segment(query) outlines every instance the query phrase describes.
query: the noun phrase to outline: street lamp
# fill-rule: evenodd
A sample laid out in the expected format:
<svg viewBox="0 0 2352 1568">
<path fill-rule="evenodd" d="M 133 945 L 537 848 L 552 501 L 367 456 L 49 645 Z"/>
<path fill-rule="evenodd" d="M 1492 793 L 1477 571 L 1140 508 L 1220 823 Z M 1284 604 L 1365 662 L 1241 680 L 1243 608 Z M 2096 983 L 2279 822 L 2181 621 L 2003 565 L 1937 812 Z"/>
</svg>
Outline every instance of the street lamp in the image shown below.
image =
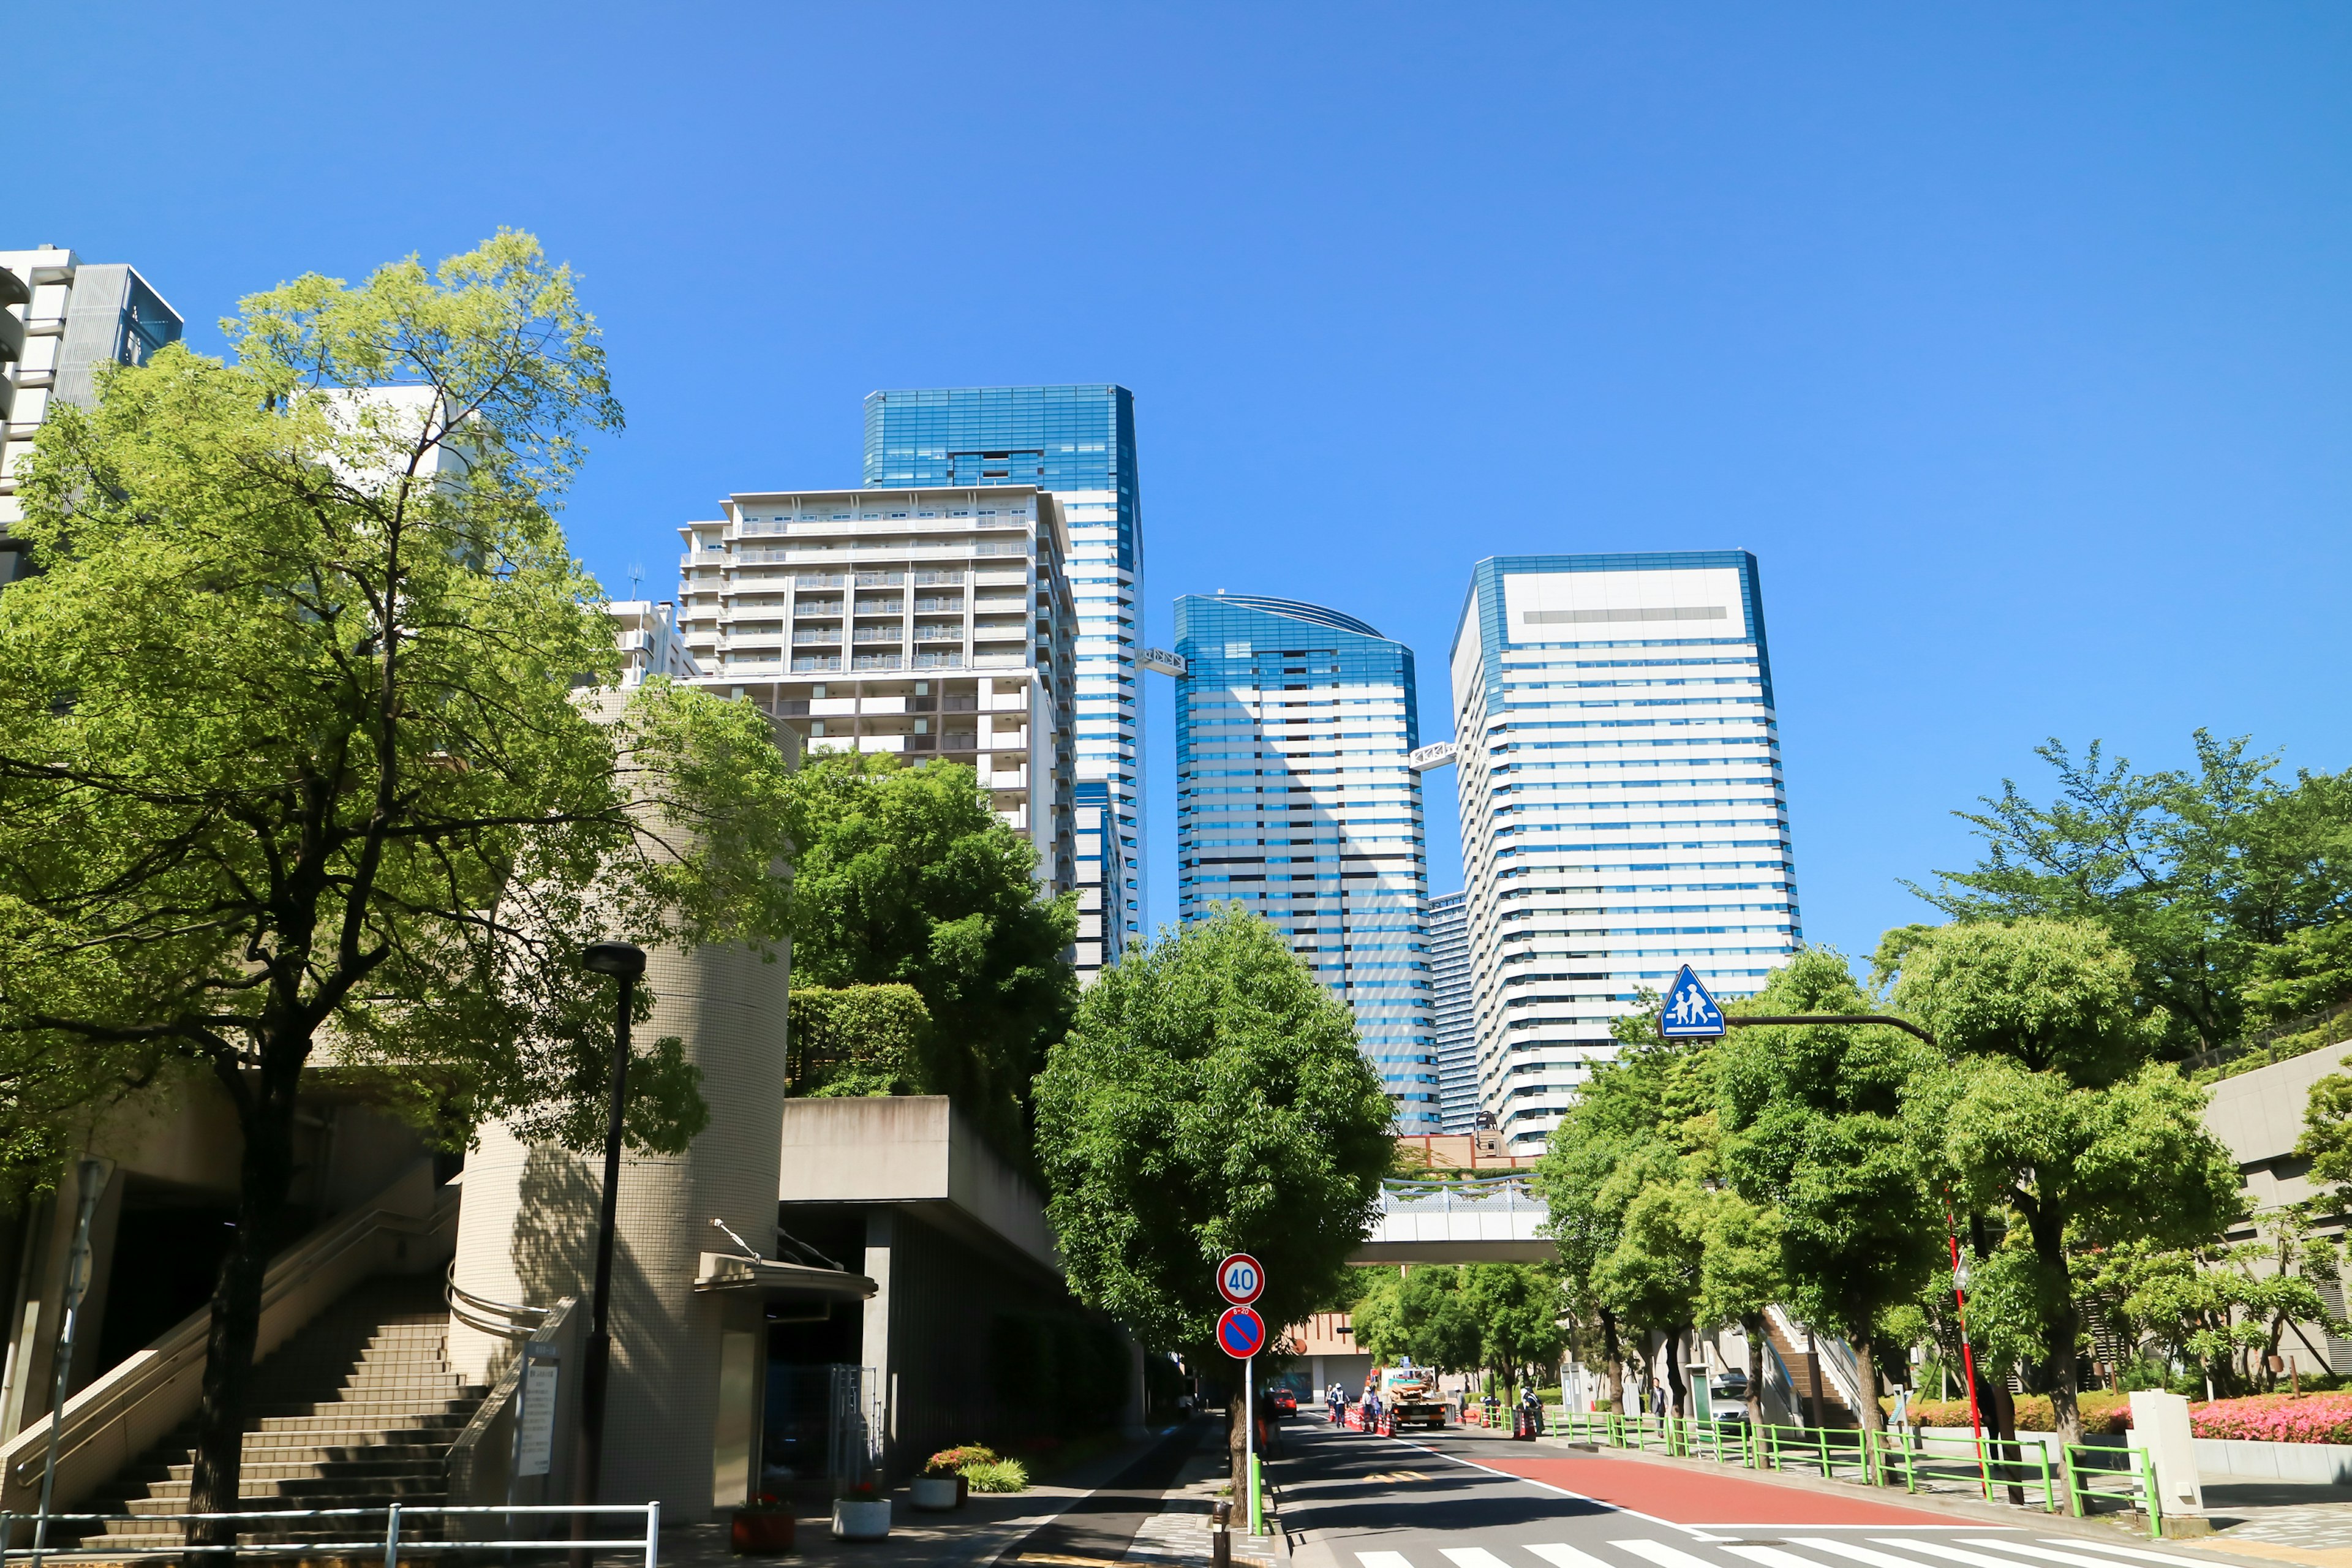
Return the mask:
<svg viewBox="0 0 2352 1568">
<path fill-rule="evenodd" d="M 583 966 L 592 973 L 613 976 L 619 981 L 591 1327 L 583 1377 L 582 1474 L 575 1479 L 575 1501 L 591 1504 L 599 1500 L 610 1349 L 608 1317 L 627 1073 L 631 1053 L 631 1027 L 635 986 L 646 970 L 646 955 L 641 948 L 621 941 L 591 943 L 583 953 Z"/>
</svg>

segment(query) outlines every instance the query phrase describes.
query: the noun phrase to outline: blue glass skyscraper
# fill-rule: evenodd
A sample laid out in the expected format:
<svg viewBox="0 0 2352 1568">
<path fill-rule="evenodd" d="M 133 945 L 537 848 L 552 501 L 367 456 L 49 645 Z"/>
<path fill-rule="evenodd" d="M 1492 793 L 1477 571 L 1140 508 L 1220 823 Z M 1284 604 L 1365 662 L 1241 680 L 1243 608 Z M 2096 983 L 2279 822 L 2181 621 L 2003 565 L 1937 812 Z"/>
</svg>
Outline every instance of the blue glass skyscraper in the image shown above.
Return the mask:
<svg viewBox="0 0 2352 1568">
<path fill-rule="evenodd" d="M 864 483 L 867 486 L 1031 484 L 1057 494 L 1071 537 L 1069 575 L 1077 607 L 1075 755 L 1078 780 L 1103 782 L 1108 795 L 1108 850 L 1096 863 L 1111 883 L 1082 888 L 1078 967 L 1085 977 L 1142 934 L 1144 900 L 1136 613 L 1143 570 L 1133 395 L 1115 384 L 876 390 L 865 401 Z"/>
<path fill-rule="evenodd" d="M 1217 903 L 1234 900 L 1272 921 L 1323 982 L 1352 1006 L 1362 1047 L 1381 1075 L 1402 1133 L 1440 1131 L 1434 990 L 1424 928 L 1426 872 L 1421 784 L 1406 759 L 1419 740 L 1412 650 L 1353 617 L 1313 605 L 1265 597 L 1185 595 L 1176 602 L 1177 652 L 1187 661 L 1176 699 L 1180 918 L 1204 919 Z"/>
</svg>

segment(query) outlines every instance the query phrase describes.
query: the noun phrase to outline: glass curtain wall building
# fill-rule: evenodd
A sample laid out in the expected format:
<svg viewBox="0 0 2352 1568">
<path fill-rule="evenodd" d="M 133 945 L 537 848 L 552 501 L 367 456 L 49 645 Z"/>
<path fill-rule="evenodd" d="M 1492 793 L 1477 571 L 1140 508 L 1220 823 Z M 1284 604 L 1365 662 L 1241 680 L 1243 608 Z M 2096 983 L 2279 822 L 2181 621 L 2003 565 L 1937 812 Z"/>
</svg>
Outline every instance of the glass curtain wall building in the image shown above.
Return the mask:
<svg viewBox="0 0 2352 1568">
<path fill-rule="evenodd" d="M 1466 891 L 1455 891 L 1429 900 L 1424 915 L 1433 973 L 1441 1119 L 1445 1133 L 1475 1131 L 1481 1105 L 1476 1063 L 1475 1022 L 1470 992 L 1466 920 Z"/>
<path fill-rule="evenodd" d="M 1139 781 L 1141 707 L 1137 684 L 1138 609 L 1143 570 L 1133 396 L 1124 386 L 1089 385 L 877 390 L 865 402 L 864 482 L 870 487 L 920 485 L 1034 485 L 1056 496 L 1070 538 L 1069 574 L 1077 613 L 1075 755 L 1077 779 L 1104 783 L 1109 799 L 1107 853 L 1082 867 L 1078 964 L 1083 981 L 1141 935 L 1144 915 L 1142 799 Z M 1084 884 L 1087 873 L 1113 879 Z"/>
<path fill-rule="evenodd" d="M 1422 790 L 1406 759 L 1419 740 L 1413 653 L 1358 619 L 1313 605 L 1265 597 L 1186 595 L 1176 600 L 1177 650 L 1187 663 L 1177 683 L 1179 917 L 1190 923 L 1231 900 L 1272 921 L 1320 979 L 1353 1008 L 1361 1046 L 1383 1080 L 1402 1133 L 1440 1131 L 1433 985 L 1423 911 L 1427 887 Z"/>
<path fill-rule="evenodd" d="M 1662 990 L 1686 961 L 1721 1000 L 1752 995 L 1802 939 L 1757 562 L 1746 552 L 1493 557 L 1476 565 L 1452 653 L 1469 964 L 1481 1097 L 1512 1153 L 1538 1152 L 1595 1062 L 1614 1054 L 1611 1019 L 1636 1010 L 1640 987 Z"/>
</svg>

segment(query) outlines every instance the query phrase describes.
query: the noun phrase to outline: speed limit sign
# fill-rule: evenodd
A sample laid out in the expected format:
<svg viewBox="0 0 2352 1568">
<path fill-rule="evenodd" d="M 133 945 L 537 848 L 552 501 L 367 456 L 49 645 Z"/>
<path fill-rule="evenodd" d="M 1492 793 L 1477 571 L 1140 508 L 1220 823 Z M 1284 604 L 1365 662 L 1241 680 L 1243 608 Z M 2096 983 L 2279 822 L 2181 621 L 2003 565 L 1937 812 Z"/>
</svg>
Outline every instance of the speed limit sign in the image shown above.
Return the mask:
<svg viewBox="0 0 2352 1568">
<path fill-rule="evenodd" d="M 1244 1306 L 1255 1300 L 1263 1291 L 1265 1280 L 1263 1268 L 1254 1257 L 1246 1254 L 1234 1254 L 1224 1258 L 1218 1268 L 1216 1277 L 1218 1289 L 1224 1300 L 1236 1306 Z"/>
</svg>

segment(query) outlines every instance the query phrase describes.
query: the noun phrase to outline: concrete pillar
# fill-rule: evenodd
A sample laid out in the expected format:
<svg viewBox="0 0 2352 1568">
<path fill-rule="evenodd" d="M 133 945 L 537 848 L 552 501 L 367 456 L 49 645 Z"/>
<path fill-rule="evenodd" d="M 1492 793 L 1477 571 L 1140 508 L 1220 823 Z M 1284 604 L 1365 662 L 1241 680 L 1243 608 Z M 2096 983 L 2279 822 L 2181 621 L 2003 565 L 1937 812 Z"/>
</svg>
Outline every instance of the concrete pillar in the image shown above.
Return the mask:
<svg viewBox="0 0 2352 1568">
<path fill-rule="evenodd" d="M 898 1392 L 891 1352 L 891 1323 L 893 1299 L 892 1260 L 898 1234 L 897 1216 L 884 1209 L 867 1213 L 862 1271 L 877 1283 L 877 1292 L 863 1304 L 860 1364 L 873 1370 L 880 1382 L 879 1393 L 884 1404 L 883 1463 L 887 1470 L 896 1461 L 895 1442 L 898 1422 Z"/>
<path fill-rule="evenodd" d="M 710 1122 L 680 1156 L 625 1153 L 621 1169 L 611 1323 L 614 1343 L 602 1496 L 606 1501 L 661 1501 L 666 1520 L 708 1520 L 719 1496 L 741 1500 L 740 1413 L 721 1403 L 723 1388 L 740 1395 L 745 1349 L 739 1341 L 729 1363 L 727 1333 L 759 1333 L 756 1303 L 694 1291 L 700 1253 L 735 1250 L 710 1221 L 719 1217 L 764 1255 L 774 1254 L 789 961 L 764 962 L 740 947 L 649 952 L 646 980 L 656 1004 L 639 1038 L 679 1036 L 700 1078 Z M 526 1146 L 497 1126 L 486 1128 L 464 1174 L 456 1279 L 463 1288 L 490 1299 L 544 1306 L 575 1294 L 584 1315 L 593 1284 L 602 1159 L 544 1146 Z M 505 1343 L 452 1324 L 451 1360 L 477 1382 L 509 1351 Z"/>
</svg>

